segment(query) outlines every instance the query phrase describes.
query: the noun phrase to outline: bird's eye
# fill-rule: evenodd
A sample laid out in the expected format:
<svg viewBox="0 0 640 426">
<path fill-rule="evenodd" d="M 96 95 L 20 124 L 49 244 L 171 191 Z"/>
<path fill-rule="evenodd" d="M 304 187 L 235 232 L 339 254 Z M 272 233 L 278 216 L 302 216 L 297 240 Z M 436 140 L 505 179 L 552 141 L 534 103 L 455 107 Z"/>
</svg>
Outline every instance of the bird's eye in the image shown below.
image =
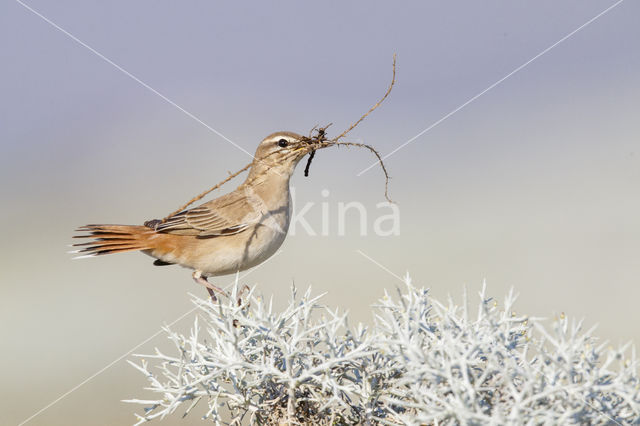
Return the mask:
<svg viewBox="0 0 640 426">
<path fill-rule="evenodd" d="M 288 145 L 288 141 L 287 140 L 283 138 L 278 141 L 278 144 L 279 146 L 284 148 L 285 147 Z"/>
</svg>

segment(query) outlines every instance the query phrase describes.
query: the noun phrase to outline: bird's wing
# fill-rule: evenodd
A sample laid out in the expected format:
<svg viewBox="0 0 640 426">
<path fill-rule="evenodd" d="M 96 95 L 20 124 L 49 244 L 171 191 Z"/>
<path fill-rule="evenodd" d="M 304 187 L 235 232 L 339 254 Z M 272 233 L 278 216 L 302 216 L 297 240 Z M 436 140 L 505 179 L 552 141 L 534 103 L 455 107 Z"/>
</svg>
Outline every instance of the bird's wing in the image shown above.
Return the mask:
<svg viewBox="0 0 640 426">
<path fill-rule="evenodd" d="M 247 195 L 240 191 L 235 191 L 191 209 L 185 210 L 169 218 L 164 223 L 160 223 L 155 229 L 159 232 L 163 232 L 186 235 L 209 236 L 232 235 L 243 231 L 258 219 L 260 214 Z"/>
</svg>

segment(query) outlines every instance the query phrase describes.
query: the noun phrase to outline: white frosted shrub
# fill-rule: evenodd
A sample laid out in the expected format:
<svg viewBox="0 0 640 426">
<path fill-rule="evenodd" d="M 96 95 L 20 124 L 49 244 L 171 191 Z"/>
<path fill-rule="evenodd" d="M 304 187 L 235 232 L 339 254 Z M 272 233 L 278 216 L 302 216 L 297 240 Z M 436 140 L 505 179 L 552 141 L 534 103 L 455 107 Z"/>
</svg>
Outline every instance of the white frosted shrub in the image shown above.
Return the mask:
<svg viewBox="0 0 640 426">
<path fill-rule="evenodd" d="M 427 290 L 414 287 L 408 277 L 395 298 L 385 295 L 374 308 L 374 326 L 349 326 L 346 315 L 322 306 L 309 290 L 299 299 L 294 288 L 289 305 L 280 313 L 251 290 L 242 294 L 237 284 L 231 296 L 215 303 L 193 297 L 199 312 L 189 337 L 166 329 L 170 340 L 175 344 L 176 354 L 145 355 L 139 364 L 131 363 L 147 376 L 157 400 L 127 400 L 147 406 L 144 415 L 138 415 L 139 423 L 171 414 L 180 407 L 185 416 L 198 403 L 208 406 L 204 418 L 219 424 L 479 424 L 640 424 L 640 386 L 634 348 L 629 345 L 614 349 L 592 337 L 592 330 L 584 331 L 581 322 L 571 321 L 562 315 L 545 328 L 541 319 L 518 316 L 512 311 L 515 298 L 511 291 L 501 306 L 482 291 L 477 313 L 468 310 L 466 296 L 461 307 L 450 301 L 445 305 L 429 297 Z"/>
</svg>

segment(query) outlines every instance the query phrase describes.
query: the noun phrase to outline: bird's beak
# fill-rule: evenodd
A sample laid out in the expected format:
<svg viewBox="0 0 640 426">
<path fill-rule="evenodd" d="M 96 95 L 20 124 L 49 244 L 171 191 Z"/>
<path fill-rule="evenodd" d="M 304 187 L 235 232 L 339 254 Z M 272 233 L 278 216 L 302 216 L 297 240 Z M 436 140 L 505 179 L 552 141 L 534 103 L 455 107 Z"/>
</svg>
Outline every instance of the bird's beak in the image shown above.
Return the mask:
<svg viewBox="0 0 640 426">
<path fill-rule="evenodd" d="M 296 147 L 293 151 L 296 155 L 298 159 L 300 159 L 318 149 L 326 147 L 312 142 L 301 141 L 299 146 Z"/>
<path fill-rule="evenodd" d="M 314 150 L 317 150 L 322 149 L 328 147 L 328 145 L 319 143 L 314 143 L 313 139 L 306 141 L 301 141 L 299 146 L 294 150 L 294 152 L 298 152 L 306 154 Z"/>
</svg>

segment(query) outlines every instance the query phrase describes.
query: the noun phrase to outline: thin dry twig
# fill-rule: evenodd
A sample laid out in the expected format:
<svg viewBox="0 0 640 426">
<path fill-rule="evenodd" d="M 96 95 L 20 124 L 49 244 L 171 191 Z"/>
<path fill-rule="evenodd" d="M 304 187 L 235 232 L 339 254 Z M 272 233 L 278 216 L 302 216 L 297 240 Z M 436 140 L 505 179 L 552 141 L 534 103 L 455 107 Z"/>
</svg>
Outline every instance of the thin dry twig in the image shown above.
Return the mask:
<svg viewBox="0 0 640 426">
<path fill-rule="evenodd" d="M 319 129 L 317 125 L 311 130 L 310 135 L 307 141 L 322 146 L 342 145 L 349 146 L 355 146 L 368 149 L 376 156 L 385 176 L 385 197 L 389 202 L 393 202 L 388 195 L 388 188 L 390 177 L 382 158 L 378 151 L 370 145 L 361 143 L 340 142 L 339 140 L 345 136 L 363 121 L 369 115 L 375 110 L 384 102 L 391 92 L 395 84 L 396 78 L 396 54 L 393 55 L 392 76 L 392 80 L 388 88 L 383 97 L 355 122 L 351 126 L 336 137 L 329 140 L 326 139 L 325 131 L 331 124 Z M 305 169 L 305 177 L 308 176 L 311 163 L 315 155 L 315 149 L 310 154 Z M 318 131 L 315 136 L 311 136 L 314 130 Z"/>
<path fill-rule="evenodd" d="M 322 142 L 317 142 L 317 148 L 335 146 L 353 146 L 367 149 L 373 153 L 377 158 L 380 165 L 385 176 L 385 197 L 389 202 L 393 203 L 388 194 L 388 188 L 390 177 L 388 173 L 387 169 L 380 154 L 373 146 L 366 144 L 362 143 L 350 142 L 333 142 L 333 140 Z M 311 162 L 313 158 L 312 152 L 309 157 L 305 169 L 305 176 L 308 176 L 309 169 Z"/>
<path fill-rule="evenodd" d="M 326 133 L 327 128 L 331 126 L 332 122 L 323 127 L 314 126 L 307 137 L 302 138 L 303 141 L 318 147 L 339 146 L 354 146 L 368 149 L 377 157 L 385 176 L 385 198 L 390 202 L 392 202 L 388 195 L 388 185 L 390 177 L 385 166 L 381 156 L 376 149 L 369 145 L 361 143 L 345 142 L 340 142 L 340 139 L 344 137 L 364 120 L 369 115 L 381 105 L 391 92 L 395 84 L 396 70 L 396 55 L 393 54 L 392 80 L 388 88 L 383 97 L 355 122 L 338 136 L 327 140 Z M 265 159 L 255 159 L 236 172 L 231 174 L 222 181 L 194 197 L 161 220 L 156 219 L 145 222 L 145 226 L 155 228 L 158 224 L 163 223 L 173 216 L 181 212 L 191 205 L 236 177 L 249 169 L 257 162 Z M 310 166 L 316 154 L 316 149 L 312 149 L 309 154 L 308 160 L 304 170 L 304 176 L 308 178 Z"/>
<path fill-rule="evenodd" d="M 302 140 L 312 144 L 322 144 L 326 142 L 326 130 L 333 124 L 330 123 L 324 127 L 318 128 L 318 125 L 314 126 L 311 130 L 308 137 L 307 137 Z M 307 177 L 309 176 L 309 172 L 310 166 L 314 157 L 315 157 L 316 151 L 314 148 L 310 153 L 304 171 L 304 176 Z M 313 135 L 313 131 L 317 131 L 315 135 Z"/>
<path fill-rule="evenodd" d="M 251 162 L 238 171 L 230 175 L 222 181 L 205 191 L 194 197 L 186 203 L 179 208 L 162 219 L 162 223 L 166 222 L 169 218 L 181 212 L 188 207 L 188 206 L 201 199 L 213 191 L 239 175 L 250 168 L 254 164 Z"/>
<path fill-rule="evenodd" d="M 388 194 L 388 188 L 390 177 L 387 170 L 382 158 L 378 151 L 370 145 L 361 143 L 343 142 L 337 142 L 336 145 L 350 146 L 354 146 L 368 149 L 376 156 L 385 176 L 385 192 L 384 194 L 386 199 L 391 203 L 393 203 Z"/>
<path fill-rule="evenodd" d="M 362 116 L 346 130 L 336 137 L 330 141 L 336 142 L 347 134 L 363 121 L 370 114 L 381 105 L 391 92 L 395 83 L 396 71 L 396 53 L 393 56 L 393 65 L 392 69 L 393 73 L 391 83 L 383 97 L 373 106 L 369 110 L 369 111 Z"/>
<path fill-rule="evenodd" d="M 315 157 L 316 151 L 317 150 L 312 150 L 309 155 L 304 171 L 304 176 L 307 177 L 309 176 L 309 169 L 313 159 Z"/>
</svg>

